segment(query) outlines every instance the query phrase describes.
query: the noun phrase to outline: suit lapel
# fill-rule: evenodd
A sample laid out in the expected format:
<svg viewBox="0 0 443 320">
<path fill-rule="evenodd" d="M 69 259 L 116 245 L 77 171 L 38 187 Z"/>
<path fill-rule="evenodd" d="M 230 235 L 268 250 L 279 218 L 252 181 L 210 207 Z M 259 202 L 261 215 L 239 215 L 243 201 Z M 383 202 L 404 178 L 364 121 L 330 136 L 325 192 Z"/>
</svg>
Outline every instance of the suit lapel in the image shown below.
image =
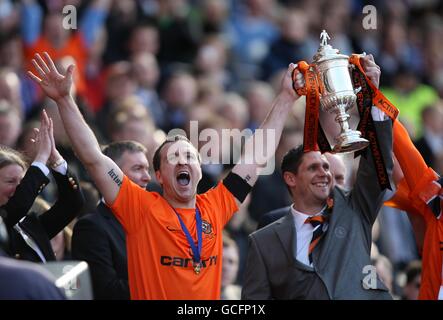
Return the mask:
<svg viewBox="0 0 443 320">
<path fill-rule="evenodd" d="M 47 235 L 42 233 L 43 227 L 39 228 L 40 223 L 35 215 L 32 213 L 27 215 L 23 221 L 18 224 L 35 242 L 45 257 L 46 260 L 55 260 L 55 256 L 50 243 L 50 239 L 48 239 Z"/>
<path fill-rule="evenodd" d="M 294 220 L 290 207 L 289 206 L 288 212 L 280 221 L 276 222 L 274 229 L 286 254 L 288 260 L 291 265 L 299 269 L 312 272 L 313 268 L 298 261 L 296 256 L 297 252 L 297 232 L 295 227 Z"/>
<path fill-rule="evenodd" d="M 288 260 L 291 264 L 295 261 L 296 236 L 296 232 L 295 228 L 292 214 L 289 207 L 287 214 L 281 219 L 277 221 L 274 227 L 274 231 L 276 234 L 284 250 Z"/>
</svg>

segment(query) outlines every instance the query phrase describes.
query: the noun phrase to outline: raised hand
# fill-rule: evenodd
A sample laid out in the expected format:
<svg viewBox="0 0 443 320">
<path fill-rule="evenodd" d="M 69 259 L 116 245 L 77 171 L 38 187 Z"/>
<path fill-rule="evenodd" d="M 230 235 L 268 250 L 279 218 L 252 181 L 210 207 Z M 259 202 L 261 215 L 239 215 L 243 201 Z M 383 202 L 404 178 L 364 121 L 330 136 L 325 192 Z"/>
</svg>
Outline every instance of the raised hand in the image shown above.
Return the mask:
<svg viewBox="0 0 443 320">
<path fill-rule="evenodd" d="M 288 93 L 295 99 L 299 98 L 299 96 L 295 90 L 293 89 L 296 88 L 300 88 L 304 86 L 304 80 L 303 76 L 297 68 L 297 64 L 291 63 L 288 68 L 287 71 L 284 76 L 281 84 L 282 92 L 286 92 Z M 293 80 L 292 78 L 293 72 L 296 80 L 293 84 Z"/>
<path fill-rule="evenodd" d="M 297 65 L 294 65 L 293 73 L 292 77 L 293 81 L 293 88 L 294 90 L 298 90 L 305 87 L 306 85 L 306 84 L 303 73 L 299 70 L 299 65 L 295 64 Z"/>
<path fill-rule="evenodd" d="M 48 116 L 45 110 L 43 110 L 43 116 L 45 119 L 46 123 L 50 124 L 49 125 L 49 132 L 48 130 L 50 140 L 51 142 L 51 153 L 48 161 L 51 166 L 58 164 L 64 160 L 63 158 L 56 148 L 56 145 L 54 135 L 53 123 L 52 118 L 48 117 Z"/>
<path fill-rule="evenodd" d="M 57 69 L 53 61 L 46 52 L 43 53 L 44 59 L 38 54 L 35 54 L 35 59 L 31 60 L 39 76 L 37 76 L 32 72 L 28 70 L 28 75 L 40 86 L 47 96 L 56 101 L 64 98 L 70 96 L 72 88 L 74 65 L 70 65 L 67 69 L 66 74 L 61 74 Z"/>
<path fill-rule="evenodd" d="M 379 84 L 381 72 L 380 67 L 375 63 L 372 53 L 361 58 L 362 62 L 362 66 L 368 77 L 374 85 L 378 88 L 379 88 Z"/>
<path fill-rule="evenodd" d="M 50 124 L 45 113 L 46 112 L 42 112 L 40 126 L 40 128 L 34 132 L 38 132 L 37 136 L 33 140 L 37 147 L 37 152 L 36 156 L 34 160 L 42 163 L 47 164 L 49 158 L 51 154 L 52 148 L 49 130 L 50 130 Z"/>
</svg>

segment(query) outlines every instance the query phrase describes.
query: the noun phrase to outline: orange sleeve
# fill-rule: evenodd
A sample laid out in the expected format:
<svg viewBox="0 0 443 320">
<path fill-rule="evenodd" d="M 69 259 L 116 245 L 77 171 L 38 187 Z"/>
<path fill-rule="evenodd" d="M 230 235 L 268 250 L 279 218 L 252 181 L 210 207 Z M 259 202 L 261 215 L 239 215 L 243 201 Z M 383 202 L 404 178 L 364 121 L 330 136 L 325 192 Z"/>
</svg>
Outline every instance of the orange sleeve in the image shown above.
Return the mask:
<svg viewBox="0 0 443 320">
<path fill-rule="evenodd" d="M 395 121 L 393 127 L 394 141 L 393 145 L 394 153 L 399 162 L 405 178 L 408 185 L 411 190 L 416 186 L 421 178 L 428 169 L 428 167 L 425 162 L 423 158 L 412 142 L 406 130 L 400 122 L 401 121 Z"/>
<path fill-rule="evenodd" d="M 150 192 L 143 189 L 134 183 L 125 175 L 124 176 L 123 181 L 118 194 L 116 198 L 110 207 L 113 212 L 124 228 L 127 234 L 136 232 L 143 223 L 143 221 L 147 216 L 149 208 L 160 196 L 156 193 Z"/>
<path fill-rule="evenodd" d="M 430 194 L 435 194 L 435 188 L 434 181 L 438 179 L 438 175 L 430 168 L 426 164 L 423 158 L 413 144 L 406 130 L 399 121 L 395 121 L 393 129 L 394 139 L 393 147 L 395 155 L 400 165 L 404 175 L 404 179 L 399 184 L 396 192 L 392 199 L 384 203 L 389 206 L 401 209 L 410 213 L 415 213 L 424 214 L 423 204 L 430 198 Z"/>
<path fill-rule="evenodd" d="M 214 209 L 217 208 L 217 214 L 223 226 L 227 223 L 235 212 L 238 211 L 238 206 L 235 198 L 222 182 L 219 182 L 217 186 L 213 188 L 206 192 L 203 196 L 207 198 L 211 203 Z"/>
<path fill-rule="evenodd" d="M 393 197 L 386 201 L 385 201 L 384 205 L 404 211 L 413 214 L 421 215 L 421 211 L 416 208 L 410 200 L 409 197 L 410 191 L 405 179 L 402 179 L 398 185 L 397 184 L 397 189 Z"/>
</svg>

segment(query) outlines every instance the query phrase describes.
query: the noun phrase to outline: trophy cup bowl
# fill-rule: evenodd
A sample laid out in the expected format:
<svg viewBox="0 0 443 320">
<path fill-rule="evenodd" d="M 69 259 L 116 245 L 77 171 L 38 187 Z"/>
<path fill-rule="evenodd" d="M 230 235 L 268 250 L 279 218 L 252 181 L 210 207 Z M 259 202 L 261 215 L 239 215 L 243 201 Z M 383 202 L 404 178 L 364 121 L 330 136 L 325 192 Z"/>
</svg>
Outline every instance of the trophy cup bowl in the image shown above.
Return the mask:
<svg viewBox="0 0 443 320">
<path fill-rule="evenodd" d="M 340 57 L 333 59 L 325 60 L 315 65 L 320 86 L 320 104 L 323 111 L 335 114 L 335 120 L 340 126 L 340 134 L 335 139 L 336 143 L 332 150 L 335 153 L 343 153 L 354 152 L 363 149 L 369 145 L 368 141 L 361 137 L 361 132 L 350 129 L 348 122 L 350 116 L 345 112 L 354 106 L 356 99 L 356 93 L 361 89 L 354 89 L 350 78 L 348 56 Z"/>
<path fill-rule="evenodd" d="M 340 52 L 327 43 L 329 37 L 324 29 L 320 36 L 321 43 L 312 63 L 319 87 L 320 95 L 320 105 L 322 110 L 336 115 L 335 120 L 340 126 L 340 134 L 335 139 L 336 143 L 332 150 L 335 153 L 343 153 L 354 152 L 363 149 L 369 145 L 369 141 L 361 137 L 361 132 L 350 129 L 348 119 L 351 117 L 345 112 L 354 106 L 356 99 L 356 95 L 360 90 L 360 88 L 354 89 L 351 81 L 350 68 L 354 66 L 349 64 L 349 56 L 338 53 Z"/>
</svg>

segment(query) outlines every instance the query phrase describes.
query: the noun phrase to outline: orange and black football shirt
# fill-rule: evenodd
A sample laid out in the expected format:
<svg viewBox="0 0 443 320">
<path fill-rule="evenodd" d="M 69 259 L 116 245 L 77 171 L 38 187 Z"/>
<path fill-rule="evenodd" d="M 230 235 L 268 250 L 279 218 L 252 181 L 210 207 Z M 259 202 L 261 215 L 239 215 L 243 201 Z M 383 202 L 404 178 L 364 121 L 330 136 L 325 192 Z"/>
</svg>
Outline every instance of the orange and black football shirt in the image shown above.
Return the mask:
<svg viewBox="0 0 443 320">
<path fill-rule="evenodd" d="M 125 229 L 126 235 L 128 262 L 128 274 L 131 299 L 219 299 L 221 287 L 222 253 L 222 230 L 231 217 L 238 209 L 235 198 L 222 182 L 204 194 L 196 196 L 196 205 L 201 212 L 203 230 L 201 259 L 203 264 L 200 274 L 195 274 L 192 261 L 192 252 L 175 212 L 164 198 L 157 193 L 144 190 L 124 176 L 122 185 L 115 201 L 110 207 Z M 180 216 L 195 241 L 197 240 L 196 229 L 195 209 L 174 208 Z"/>
</svg>

